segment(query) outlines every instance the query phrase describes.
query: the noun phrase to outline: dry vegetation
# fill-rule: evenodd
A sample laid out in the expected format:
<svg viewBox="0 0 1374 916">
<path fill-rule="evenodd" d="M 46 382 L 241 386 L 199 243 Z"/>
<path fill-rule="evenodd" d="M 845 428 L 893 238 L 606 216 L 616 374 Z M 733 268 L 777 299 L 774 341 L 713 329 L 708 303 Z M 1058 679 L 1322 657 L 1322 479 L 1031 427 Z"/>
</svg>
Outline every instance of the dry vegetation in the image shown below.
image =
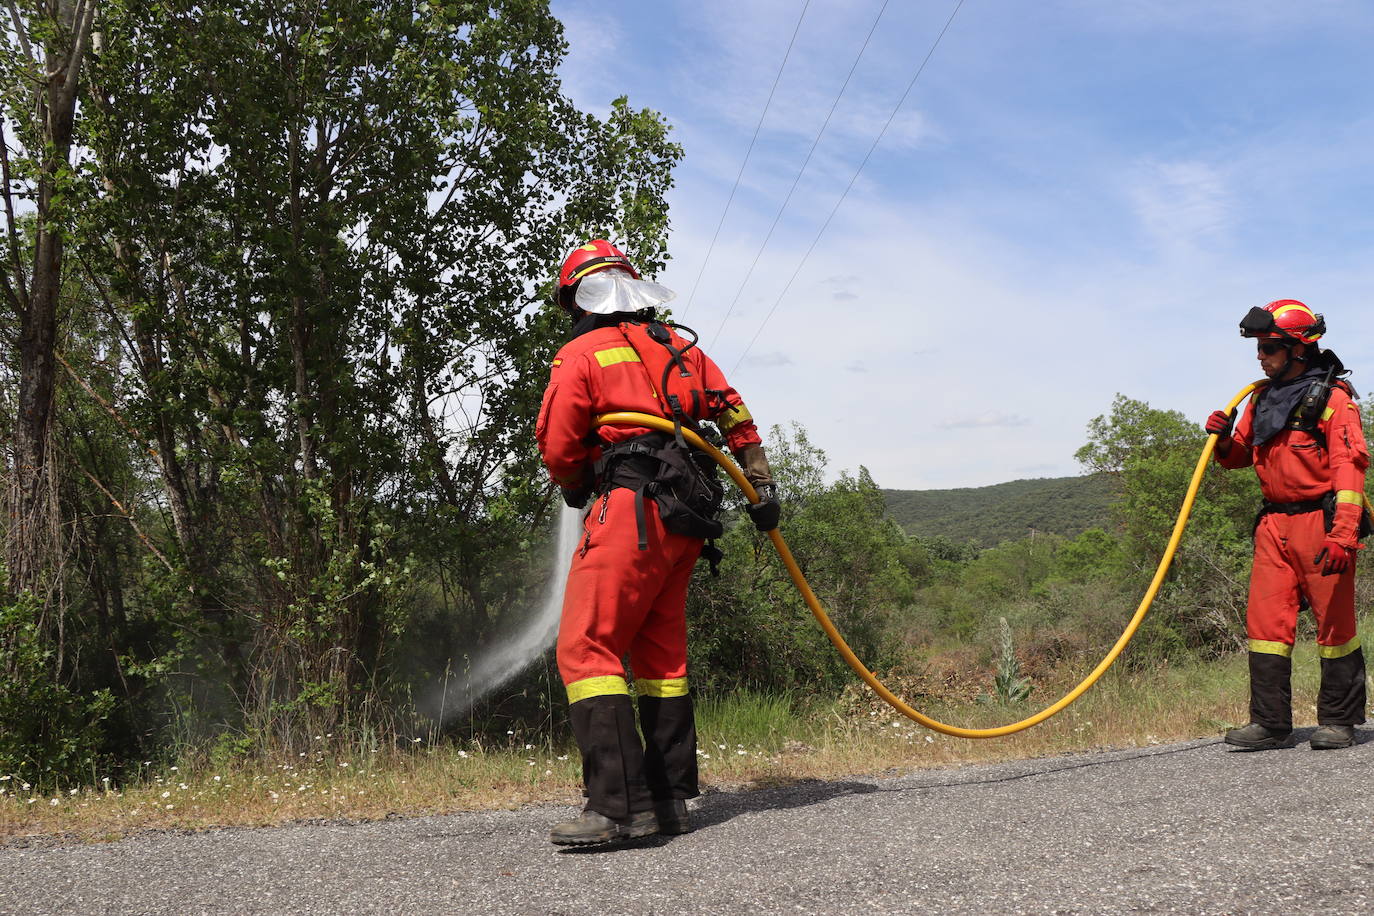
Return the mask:
<svg viewBox="0 0 1374 916">
<path fill-rule="evenodd" d="M 427 745 L 365 757 L 343 756 L 329 749 L 332 736 L 319 735 L 319 750 L 282 763 L 214 766 L 204 762 L 152 771 L 122 787 L 96 778 L 99 788 L 64 789 L 30 786 L 0 775 L 0 836 L 8 843 L 114 840 L 143 830 L 262 826 L 312 820 L 365 820 L 550 803 L 576 805 L 580 800 L 576 751 L 512 735 L 499 747 L 470 743 Z M 1078 703 L 1047 723 L 1008 738 L 976 741 L 946 737 L 910 723 L 858 684 L 822 708 L 798 713 L 785 697 L 749 696 L 702 704 L 700 758 L 704 787 L 717 791 L 783 785 L 794 780 L 883 774 L 1213 736 L 1245 717 L 1245 672 L 1243 655 L 1216 663 L 1144 672 L 1112 672 Z M 1011 707 L 971 699 L 972 685 L 900 679 L 889 685 L 931 714 L 955 723 L 986 727 L 1025 717 L 1073 685 L 1068 673 L 1061 683 L 1039 683 L 1031 701 Z M 1309 647 L 1295 658 L 1295 706 L 1300 724 L 1309 724 L 1316 691 L 1316 660 Z"/>
</svg>

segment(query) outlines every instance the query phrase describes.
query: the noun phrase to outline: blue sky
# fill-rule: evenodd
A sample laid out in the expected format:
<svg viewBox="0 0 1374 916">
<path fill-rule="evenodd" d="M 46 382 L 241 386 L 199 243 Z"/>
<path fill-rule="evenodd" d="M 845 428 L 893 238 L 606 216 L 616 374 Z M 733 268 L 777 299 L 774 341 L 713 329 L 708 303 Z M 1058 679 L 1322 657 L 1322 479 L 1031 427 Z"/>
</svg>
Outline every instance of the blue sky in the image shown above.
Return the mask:
<svg viewBox="0 0 1374 916">
<path fill-rule="evenodd" d="M 678 292 L 675 315 L 698 331 L 762 425 L 798 421 L 830 456 L 832 472 L 865 465 L 882 487 L 943 488 L 1079 473 L 1073 458 L 1091 418 L 1106 411 L 1117 391 L 1200 420 L 1258 374 L 1252 345 L 1238 337 L 1237 322 L 1251 306 L 1286 297 L 1300 298 L 1328 318 L 1328 342 L 1356 372 L 1352 381 L 1366 394 L 1374 380 L 1374 63 L 1374 5 L 1353 0 L 1173 2 L 1169 0 L 967 0 L 812 253 L 804 255 L 953 10 L 956 0 L 890 2 L 768 245 L 759 249 L 882 6 L 882 0 L 811 0 L 735 197 L 725 205 L 806 0 L 603 2 L 554 0 L 572 49 L 563 71 L 566 91 L 585 108 L 602 112 L 617 94 L 664 113 L 687 152 L 671 196 L 671 264 L 658 279 Z"/>
</svg>

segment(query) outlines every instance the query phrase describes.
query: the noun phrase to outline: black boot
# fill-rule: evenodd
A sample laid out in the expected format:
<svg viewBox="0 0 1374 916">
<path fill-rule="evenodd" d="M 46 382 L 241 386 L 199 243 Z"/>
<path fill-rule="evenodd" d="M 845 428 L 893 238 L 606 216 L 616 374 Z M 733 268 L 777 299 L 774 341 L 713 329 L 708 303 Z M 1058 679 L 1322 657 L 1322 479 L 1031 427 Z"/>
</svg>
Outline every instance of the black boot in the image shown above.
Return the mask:
<svg viewBox="0 0 1374 916">
<path fill-rule="evenodd" d="M 1323 726 L 1353 726 L 1365 722 L 1366 690 L 1365 666 L 1362 649 L 1357 648 L 1351 653 L 1335 658 L 1322 657 L 1321 662 L 1321 683 L 1318 699 L 1318 723 Z"/>
<path fill-rule="evenodd" d="M 1313 732 L 1310 739 L 1310 745 L 1312 749 L 1319 750 L 1348 748 L 1354 744 L 1354 727 L 1349 725 L 1322 725 Z"/>
<path fill-rule="evenodd" d="M 684 799 L 699 796 L 697 746 L 692 699 L 690 695 L 676 697 L 639 696 L 640 724 L 645 736 L 645 776 L 659 816 L 660 832 L 677 834 L 689 832 L 691 827 Z"/>
<path fill-rule="evenodd" d="M 554 845 L 590 845 L 651 835 L 658 832 L 658 824 L 654 810 L 638 812 L 623 819 L 612 819 L 587 808 L 574 820 L 558 824 L 552 828 L 550 838 Z"/>
<path fill-rule="evenodd" d="M 653 833 L 657 828 L 653 813 L 653 801 L 645 780 L 643 747 L 635 727 L 633 707 L 629 695 L 605 695 L 586 698 L 571 704 L 569 716 L 583 762 L 583 775 L 588 799 L 586 810 L 576 820 L 556 825 L 550 839 L 559 845 L 606 842 L 610 840 Z"/>
<path fill-rule="evenodd" d="M 1258 723 L 1252 723 L 1245 726 L 1228 730 L 1225 735 L 1225 743 L 1246 750 L 1261 750 L 1274 749 L 1288 746 L 1291 730 L 1274 730 Z"/>
</svg>

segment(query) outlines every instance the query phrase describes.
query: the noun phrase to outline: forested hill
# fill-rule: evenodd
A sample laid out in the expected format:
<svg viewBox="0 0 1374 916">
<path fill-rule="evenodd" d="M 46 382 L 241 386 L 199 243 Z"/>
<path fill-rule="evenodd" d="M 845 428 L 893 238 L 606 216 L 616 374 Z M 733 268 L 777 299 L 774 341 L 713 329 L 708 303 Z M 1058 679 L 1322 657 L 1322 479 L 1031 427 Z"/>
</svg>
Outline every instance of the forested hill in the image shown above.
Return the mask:
<svg viewBox="0 0 1374 916">
<path fill-rule="evenodd" d="M 1114 497 L 1115 481 L 1107 474 L 1082 476 L 1017 480 L 983 487 L 934 490 L 882 490 L 889 515 L 911 534 L 926 536 L 940 535 L 959 543 L 973 541 L 982 546 L 994 546 L 1003 541 L 1024 538 L 1032 529 L 1071 537 L 1090 527 L 1109 525 L 1109 507 Z"/>
</svg>

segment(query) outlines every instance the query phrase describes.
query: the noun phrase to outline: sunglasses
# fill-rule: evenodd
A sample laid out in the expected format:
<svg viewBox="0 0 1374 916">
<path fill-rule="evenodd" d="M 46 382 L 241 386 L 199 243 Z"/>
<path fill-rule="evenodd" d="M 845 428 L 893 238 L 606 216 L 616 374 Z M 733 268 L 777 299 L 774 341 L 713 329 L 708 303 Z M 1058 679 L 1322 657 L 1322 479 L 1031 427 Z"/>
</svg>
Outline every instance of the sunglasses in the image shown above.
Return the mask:
<svg viewBox="0 0 1374 916">
<path fill-rule="evenodd" d="M 1271 341 L 1259 341 L 1257 344 L 1257 350 L 1265 355 L 1273 355 L 1287 348 L 1286 343 Z"/>
</svg>

